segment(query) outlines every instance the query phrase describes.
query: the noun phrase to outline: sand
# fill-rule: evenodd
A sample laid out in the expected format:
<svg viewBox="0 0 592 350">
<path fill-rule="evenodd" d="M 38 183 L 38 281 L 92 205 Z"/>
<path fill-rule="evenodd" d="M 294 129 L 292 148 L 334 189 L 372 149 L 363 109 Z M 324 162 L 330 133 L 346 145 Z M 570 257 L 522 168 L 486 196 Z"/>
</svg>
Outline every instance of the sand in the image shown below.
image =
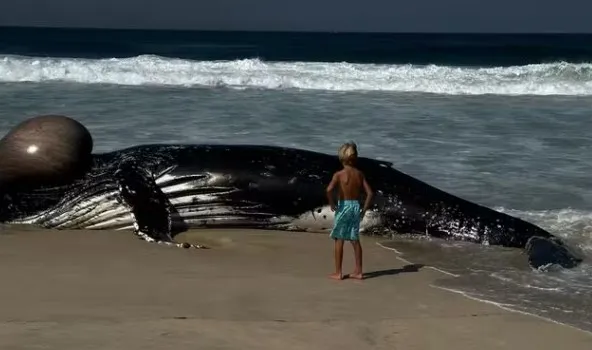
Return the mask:
<svg viewBox="0 0 592 350">
<path fill-rule="evenodd" d="M 375 239 L 364 237 L 365 269 L 371 277 L 363 281 L 350 280 L 334 281 L 327 278 L 332 269 L 331 242 L 326 235 L 252 230 L 202 230 L 183 233 L 178 240 L 206 243 L 213 248 L 208 250 L 187 250 L 143 242 L 128 232 L 94 231 L 60 231 L 17 228 L 0 229 L 0 349 L 176 349 L 279 349 L 283 350 L 300 349 L 453 349 L 458 350 L 515 349 L 592 349 L 592 334 L 531 316 L 511 312 L 430 286 L 434 280 L 445 277 L 442 273 L 426 267 L 405 265 L 393 252 L 379 247 Z M 350 271 L 353 264 L 351 248 L 347 246 L 345 267 Z"/>
</svg>

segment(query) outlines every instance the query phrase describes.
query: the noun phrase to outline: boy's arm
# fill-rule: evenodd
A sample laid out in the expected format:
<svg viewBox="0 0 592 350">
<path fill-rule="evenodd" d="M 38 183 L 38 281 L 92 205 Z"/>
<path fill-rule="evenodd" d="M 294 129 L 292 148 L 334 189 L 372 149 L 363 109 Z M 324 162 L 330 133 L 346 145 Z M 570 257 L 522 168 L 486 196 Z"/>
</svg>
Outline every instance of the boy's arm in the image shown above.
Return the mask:
<svg viewBox="0 0 592 350">
<path fill-rule="evenodd" d="M 335 211 L 334 194 L 334 189 L 338 182 L 338 175 L 336 172 L 333 176 L 331 181 L 326 190 L 327 197 L 331 210 Z"/>
<path fill-rule="evenodd" d="M 366 193 L 366 198 L 362 211 L 364 213 L 368 210 L 371 204 L 373 197 L 373 192 L 364 175 L 362 175 L 363 177 L 363 186 Z"/>
</svg>

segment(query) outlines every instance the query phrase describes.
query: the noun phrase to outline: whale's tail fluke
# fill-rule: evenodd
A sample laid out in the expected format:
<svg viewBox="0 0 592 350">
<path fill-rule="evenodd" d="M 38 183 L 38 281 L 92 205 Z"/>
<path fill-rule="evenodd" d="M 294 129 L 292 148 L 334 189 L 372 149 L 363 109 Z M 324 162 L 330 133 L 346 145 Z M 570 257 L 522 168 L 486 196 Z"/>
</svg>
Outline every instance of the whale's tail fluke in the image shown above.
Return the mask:
<svg viewBox="0 0 592 350">
<path fill-rule="evenodd" d="M 529 263 L 532 268 L 538 269 L 545 268 L 551 265 L 558 265 L 567 268 L 572 268 L 578 266 L 583 260 L 559 239 L 553 236 L 549 237 L 533 236 L 528 241 L 525 247 L 525 251 L 528 256 Z"/>
</svg>

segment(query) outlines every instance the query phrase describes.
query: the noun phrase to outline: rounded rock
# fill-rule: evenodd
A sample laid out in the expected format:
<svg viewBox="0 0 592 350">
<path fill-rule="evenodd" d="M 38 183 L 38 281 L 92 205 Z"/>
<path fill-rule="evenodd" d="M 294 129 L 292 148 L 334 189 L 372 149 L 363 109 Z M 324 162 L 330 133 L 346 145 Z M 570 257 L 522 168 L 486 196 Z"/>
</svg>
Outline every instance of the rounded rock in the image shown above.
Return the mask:
<svg viewBox="0 0 592 350">
<path fill-rule="evenodd" d="M 68 181 L 85 172 L 90 164 L 93 142 L 90 132 L 79 122 L 69 117 L 58 115 L 44 115 L 28 119 L 16 126 L 0 140 L 0 186 L 24 183 L 31 185 L 56 184 Z"/>
</svg>

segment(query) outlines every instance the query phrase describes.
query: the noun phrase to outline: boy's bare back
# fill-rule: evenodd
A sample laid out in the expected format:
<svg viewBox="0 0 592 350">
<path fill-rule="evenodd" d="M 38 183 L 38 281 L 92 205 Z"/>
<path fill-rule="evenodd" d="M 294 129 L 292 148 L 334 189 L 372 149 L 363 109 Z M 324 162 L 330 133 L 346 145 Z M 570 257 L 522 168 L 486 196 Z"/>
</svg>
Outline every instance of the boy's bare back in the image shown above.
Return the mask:
<svg viewBox="0 0 592 350">
<path fill-rule="evenodd" d="M 363 190 L 367 196 L 363 206 L 362 213 L 365 213 L 369 208 L 373 194 L 372 190 L 363 173 L 355 167 L 346 164 L 343 169 L 335 173 L 332 180 L 327 189 L 329 197 L 329 201 L 333 210 L 335 207 L 331 194 L 334 188 L 338 186 L 338 196 L 339 200 L 355 200 L 360 201 L 362 192 Z"/>
<path fill-rule="evenodd" d="M 360 200 L 361 196 L 361 192 L 364 187 L 365 178 L 362 172 L 355 168 L 350 166 L 348 166 L 343 169 L 335 173 L 337 179 L 339 190 L 339 200 Z"/>
<path fill-rule="evenodd" d="M 327 196 L 332 210 L 336 210 L 333 197 L 333 191 L 335 187 L 339 187 L 339 200 L 360 200 L 362 189 L 366 194 L 366 199 L 362 210 L 362 214 L 366 212 L 369 208 L 373 194 L 371 189 L 363 173 L 354 166 L 357 156 L 357 146 L 352 143 L 347 143 L 342 145 L 339 151 L 339 158 L 343 166 L 342 170 L 336 172 L 333 176 L 331 182 L 327 188 Z"/>
</svg>

